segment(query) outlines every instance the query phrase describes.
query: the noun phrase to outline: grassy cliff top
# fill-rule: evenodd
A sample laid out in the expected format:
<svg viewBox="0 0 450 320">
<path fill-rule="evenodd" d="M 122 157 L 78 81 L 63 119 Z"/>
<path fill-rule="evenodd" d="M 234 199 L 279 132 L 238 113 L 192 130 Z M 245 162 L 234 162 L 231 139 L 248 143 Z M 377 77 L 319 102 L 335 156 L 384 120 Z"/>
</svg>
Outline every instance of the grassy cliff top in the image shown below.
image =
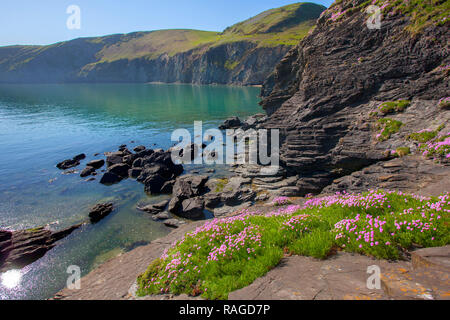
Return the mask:
<svg viewBox="0 0 450 320">
<path fill-rule="evenodd" d="M 111 35 L 102 37 L 76 39 L 47 46 L 18 46 L 0 47 L 0 61 L 9 59 L 18 60 L 13 63 L 21 64 L 51 48 L 57 48 L 61 50 L 78 46 L 91 48 L 96 53 L 97 63 L 116 61 L 122 59 L 132 60 L 138 58 L 154 59 L 164 54 L 171 56 L 194 49 L 202 50 L 206 48 L 239 41 L 253 41 L 259 46 L 268 47 L 282 45 L 296 45 L 309 31 L 325 7 L 311 3 L 297 3 L 283 7 L 269 10 L 245 21 L 228 28 L 223 32 L 218 32 L 184 29 L 161 30 L 146 32 L 137 32 L 126 34 Z M 23 57 L 16 59 L 17 53 Z"/>
</svg>

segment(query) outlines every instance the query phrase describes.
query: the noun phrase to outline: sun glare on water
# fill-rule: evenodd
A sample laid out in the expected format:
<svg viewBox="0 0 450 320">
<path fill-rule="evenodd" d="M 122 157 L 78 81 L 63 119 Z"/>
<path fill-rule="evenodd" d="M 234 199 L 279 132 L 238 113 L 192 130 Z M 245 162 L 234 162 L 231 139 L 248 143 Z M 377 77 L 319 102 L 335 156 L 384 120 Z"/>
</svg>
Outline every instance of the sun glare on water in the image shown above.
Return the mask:
<svg viewBox="0 0 450 320">
<path fill-rule="evenodd" d="M 22 276 L 20 270 L 10 270 L 6 272 L 1 274 L 1 284 L 7 288 L 11 289 L 17 287 L 20 283 Z"/>
</svg>

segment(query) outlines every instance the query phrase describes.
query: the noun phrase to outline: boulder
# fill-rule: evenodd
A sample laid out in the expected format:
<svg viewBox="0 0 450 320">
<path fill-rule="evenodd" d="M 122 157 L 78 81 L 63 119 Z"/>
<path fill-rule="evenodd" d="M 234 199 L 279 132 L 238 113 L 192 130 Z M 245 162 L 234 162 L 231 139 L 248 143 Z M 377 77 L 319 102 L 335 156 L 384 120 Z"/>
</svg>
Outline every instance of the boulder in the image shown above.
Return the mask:
<svg viewBox="0 0 450 320">
<path fill-rule="evenodd" d="M 219 126 L 219 129 L 223 130 L 228 129 L 232 129 L 240 127 L 242 124 L 239 118 L 237 117 L 233 117 L 226 119 L 223 124 Z"/>
<path fill-rule="evenodd" d="M 92 223 L 95 223 L 101 220 L 110 214 L 113 210 L 113 204 L 111 203 L 101 203 L 96 205 L 91 209 L 89 213 L 89 217 Z"/>
<path fill-rule="evenodd" d="M 138 210 L 146 212 L 152 214 L 156 214 L 162 211 L 164 211 L 165 208 L 169 202 L 168 200 L 164 200 L 164 201 L 154 204 L 152 204 L 142 207 L 137 207 Z"/>
<path fill-rule="evenodd" d="M 152 219 L 156 221 L 159 220 L 165 220 L 170 218 L 169 213 L 167 212 L 161 212 L 157 214 L 153 216 L 152 215 Z"/>
<path fill-rule="evenodd" d="M 103 159 L 99 159 L 97 160 L 93 160 L 87 163 L 87 166 L 92 167 L 95 169 L 99 169 L 104 166 L 105 162 Z"/>
<path fill-rule="evenodd" d="M 173 187 L 175 183 L 175 180 L 168 180 L 170 181 L 166 181 L 161 188 L 160 193 L 163 194 L 171 194 L 173 191 Z"/>
<path fill-rule="evenodd" d="M 160 174 L 156 173 L 146 178 L 144 182 L 145 186 L 144 191 L 150 194 L 157 194 L 161 193 L 161 189 L 165 182 L 165 180 Z"/>
<path fill-rule="evenodd" d="M 116 164 L 108 168 L 108 172 L 114 173 L 115 174 L 123 178 L 129 177 L 128 176 L 128 171 L 130 168 L 130 166 L 124 163 L 119 163 L 121 164 Z"/>
<path fill-rule="evenodd" d="M 101 184 L 109 185 L 117 183 L 121 181 L 122 179 L 122 177 L 121 177 L 116 174 L 112 172 L 105 172 L 100 181 Z"/>
<path fill-rule="evenodd" d="M 92 166 L 87 166 L 85 169 L 84 168 L 80 174 L 80 177 L 86 177 L 93 174 L 95 172 L 95 168 L 91 167 Z"/>
<path fill-rule="evenodd" d="M 123 163 L 123 158 L 125 155 L 122 151 L 118 151 L 116 152 L 108 153 L 107 156 L 106 161 L 108 166 L 113 166 L 111 165 L 119 164 Z"/>
<path fill-rule="evenodd" d="M 147 149 L 146 148 L 146 147 L 142 145 L 138 146 L 136 146 L 133 150 L 137 153 L 141 152 Z"/>
<path fill-rule="evenodd" d="M 191 220 L 203 218 L 204 216 L 203 209 L 204 211 L 204 203 L 203 198 L 202 200 L 200 196 L 195 198 L 190 198 L 182 201 L 181 208 L 181 209 L 178 214 L 180 216 Z"/>
<path fill-rule="evenodd" d="M 80 161 L 86 158 L 86 156 L 83 152 L 82 154 L 79 154 L 74 157 L 73 160 L 78 161 Z"/>
<path fill-rule="evenodd" d="M 143 167 L 143 158 L 137 158 L 133 161 L 132 165 L 133 169 L 135 167 Z"/>
<path fill-rule="evenodd" d="M 68 159 L 61 162 L 56 165 L 58 169 L 65 170 L 78 166 L 80 164 L 79 160 L 72 159 Z"/>
<path fill-rule="evenodd" d="M 138 178 L 141 174 L 143 169 L 142 168 L 134 167 L 128 170 L 128 175 L 129 177 L 134 179 Z"/>
</svg>

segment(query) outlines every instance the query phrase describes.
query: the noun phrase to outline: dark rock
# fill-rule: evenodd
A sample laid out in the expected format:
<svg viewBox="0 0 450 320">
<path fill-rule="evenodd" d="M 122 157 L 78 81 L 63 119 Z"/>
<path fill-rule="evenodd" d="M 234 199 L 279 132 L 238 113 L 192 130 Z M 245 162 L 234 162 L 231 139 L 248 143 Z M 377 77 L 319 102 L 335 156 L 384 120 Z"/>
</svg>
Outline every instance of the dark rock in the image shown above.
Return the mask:
<svg viewBox="0 0 450 320">
<path fill-rule="evenodd" d="M 78 166 L 81 163 L 78 160 L 70 159 L 66 160 L 65 160 L 57 164 L 57 168 L 62 169 L 60 170 L 65 170 L 70 168 Z"/>
<path fill-rule="evenodd" d="M 89 213 L 89 217 L 92 223 L 95 223 L 101 220 L 110 214 L 113 210 L 113 204 L 111 203 L 101 203 L 96 205 L 91 209 Z"/>
<path fill-rule="evenodd" d="M 173 187 L 175 183 L 175 180 L 168 180 L 170 181 L 166 181 L 161 188 L 160 192 L 163 194 L 171 194 L 173 191 Z"/>
<path fill-rule="evenodd" d="M 146 148 L 146 147 L 142 145 L 138 146 L 136 146 L 133 150 L 137 153 L 141 152 L 147 149 Z"/>
<path fill-rule="evenodd" d="M 130 166 L 124 163 L 119 163 L 121 164 L 115 164 L 108 168 L 108 172 L 113 173 L 123 178 L 129 177 L 128 176 L 128 171 L 130 168 Z"/>
<path fill-rule="evenodd" d="M 297 185 L 299 196 L 310 192 L 319 193 L 334 180 L 333 190 L 348 188 L 355 189 L 368 185 L 364 179 L 350 177 L 352 173 L 389 159 L 383 152 L 408 144 L 406 137 L 411 133 L 433 126 L 436 119 L 447 119 L 446 111 L 436 108 L 437 97 L 448 96 L 448 72 L 433 71 L 438 66 L 448 65 L 450 61 L 446 52 L 446 43 L 432 40 L 438 38 L 445 39 L 450 36 L 448 26 L 432 24 L 412 38 L 403 32 L 411 26 L 412 20 L 396 14 L 383 19 L 382 28 L 376 32 L 367 28 L 360 28 L 367 20 L 366 12 L 357 8 L 362 2 L 346 0 L 333 4 L 333 10 L 328 10 L 318 19 L 315 29 L 284 57 L 264 84 L 262 91 L 263 100 L 261 104 L 270 117 L 257 127 L 280 129 L 280 162 L 289 175 L 302 177 Z M 382 142 L 375 137 L 382 129 L 377 128 L 377 116 L 371 116 L 382 102 L 402 100 L 411 100 L 411 104 L 404 112 L 389 116 L 404 123 L 399 132 Z M 400 169 L 404 173 L 378 182 L 369 188 L 381 187 L 385 184 L 402 186 L 394 179 L 404 179 L 408 175 L 409 169 Z M 338 20 L 330 19 L 333 12 L 352 10 L 352 14 L 345 14 Z M 378 180 L 371 176 L 371 183 Z"/>
<path fill-rule="evenodd" d="M 154 204 L 152 204 L 142 207 L 137 207 L 138 210 L 148 212 L 146 213 L 156 214 L 164 210 L 169 202 L 168 200 L 164 200 L 164 201 Z"/>
<path fill-rule="evenodd" d="M 139 167 L 139 168 L 143 167 L 143 158 L 138 158 L 134 160 L 132 164 L 132 167 Z"/>
<path fill-rule="evenodd" d="M 86 156 L 83 152 L 82 154 L 76 155 L 73 159 L 73 160 L 78 161 L 80 161 L 86 158 Z"/>
<path fill-rule="evenodd" d="M 92 167 L 96 169 L 99 169 L 104 166 L 105 162 L 103 159 L 99 159 L 97 160 L 93 160 L 87 163 L 87 166 Z"/>
<path fill-rule="evenodd" d="M 125 163 L 131 166 L 134 162 L 136 158 L 136 155 L 134 154 L 129 154 L 131 155 L 127 155 L 123 157 L 123 163 Z"/>
<path fill-rule="evenodd" d="M 208 176 L 198 175 L 185 175 L 177 179 L 173 187 L 173 196 L 169 203 L 169 207 L 168 210 L 173 213 L 182 215 L 182 205 L 183 201 L 187 199 L 196 197 L 201 195 L 205 193 L 207 189 L 205 185 L 209 178 Z"/>
<path fill-rule="evenodd" d="M 106 161 L 108 166 L 113 166 L 111 165 L 119 164 L 123 163 L 123 157 L 126 155 L 121 151 L 116 152 L 108 153 L 107 156 Z"/>
<path fill-rule="evenodd" d="M 239 128 L 242 124 L 239 118 L 237 117 L 233 117 L 226 119 L 223 124 L 218 127 L 222 130 L 229 129 Z"/>
<path fill-rule="evenodd" d="M 159 220 L 165 220 L 170 218 L 170 217 L 168 212 L 161 212 L 157 214 L 152 217 L 152 219 L 156 221 Z"/>
<path fill-rule="evenodd" d="M 107 185 L 114 184 L 120 182 L 122 179 L 122 177 L 121 177 L 116 174 L 112 172 L 105 172 L 100 181 L 100 183 Z"/>
<path fill-rule="evenodd" d="M 128 175 L 129 177 L 134 179 L 138 178 L 141 174 L 143 169 L 142 168 L 134 167 L 133 168 L 128 170 Z"/>
<path fill-rule="evenodd" d="M 184 224 L 185 224 L 185 222 L 181 220 L 175 219 L 168 219 L 164 221 L 164 224 L 169 227 L 173 228 L 177 228 Z"/>
<path fill-rule="evenodd" d="M 84 168 L 80 174 L 80 177 L 86 177 L 90 175 L 95 172 L 95 168 L 88 166 L 85 169 Z"/>
<path fill-rule="evenodd" d="M 56 246 L 56 242 L 62 239 L 70 234 L 81 226 L 80 224 L 55 232 L 53 232 L 42 227 L 18 231 L 6 231 L 0 230 L 0 272 L 5 272 L 12 269 L 20 269 L 34 262 L 44 256 L 46 252 Z"/>
<path fill-rule="evenodd" d="M 157 194 L 161 193 L 161 189 L 165 182 L 165 180 L 160 174 L 156 173 L 147 177 L 144 182 L 145 186 L 144 191 L 150 194 Z"/>
<path fill-rule="evenodd" d="M 190 198 L 182 201 L 181 208 L 181 209 L 178 214 L 180 216 L 191 220 L 203 218 L 204 216 L 203 210 L 204 208 L 204 200 L 199 197 L 195 197 L 197 198 Z"/>
</svg>

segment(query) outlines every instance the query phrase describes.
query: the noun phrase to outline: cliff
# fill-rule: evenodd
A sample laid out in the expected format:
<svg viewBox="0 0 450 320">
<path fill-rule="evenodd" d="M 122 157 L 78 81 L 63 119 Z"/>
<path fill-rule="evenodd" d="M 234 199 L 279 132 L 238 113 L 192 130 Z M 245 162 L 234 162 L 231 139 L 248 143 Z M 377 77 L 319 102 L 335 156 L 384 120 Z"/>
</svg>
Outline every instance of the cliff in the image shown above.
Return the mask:
<svg viewBox="0 0 450 320">
<path fill-rule="evenodd" d="M 336 2 L 320 16 L 315 29 L 284 57 L 264 84 L 262 91 L 264 98 L 262 105 L 270 116 L 263 127 L 281 129 L 282 137 L 281 160 L 289 175 L 298 175 L 296 187 L 299 194 L 342 191 L 361 191 L 371 188 L 405 189 L 412 184 L 420 190 L 431 178 L 448 180 L 450 151 L 449 70 L 450 60 L 448 52 L 450 1 L 381 1 L 345 0 Z M 365 10 L 372 4 L 378 5 L 382 10 L 381 29 L 370 29 L 365 25 L 369 17 Z"/>
<path fill-rule="evenodd" d="M 164 30 L 123 34 L 94 38 L 82 38 L 46 46 L 12 46 L 0 48 L 0 82 L 17 83 L 103 82 L 176 82 L 202 84 L 222 84 L 261 85 L 284 55 L 306 35 L 325 7 L 310 3 L 298 3 L 266 11 L 256 16 L 228 28 L 223 33 L 194 30 Z"/>
</svg>

